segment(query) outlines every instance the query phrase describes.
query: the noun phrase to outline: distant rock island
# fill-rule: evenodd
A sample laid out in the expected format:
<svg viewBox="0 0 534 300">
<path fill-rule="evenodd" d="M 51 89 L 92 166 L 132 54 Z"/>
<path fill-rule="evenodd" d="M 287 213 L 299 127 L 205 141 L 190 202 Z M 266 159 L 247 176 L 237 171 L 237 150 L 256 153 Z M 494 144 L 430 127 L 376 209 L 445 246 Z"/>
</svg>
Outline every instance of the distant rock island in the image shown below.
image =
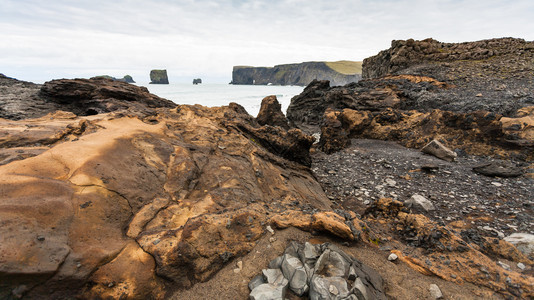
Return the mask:
<svg viewBox="0 0 534 300">
<path fill-rule="evenodd" d="M 234 66 L 232 76 L 232 80 L 231 84 L 252 85 L 294 85 L 305 86 L 314 80 L 329 80 L 332 86 L 343 85 L 353 82 L 357 82 L 361 79 L 362 67 L 362 62 L 344 60 L 333 62 L 307 62 L 292 64 L 277 65 L 273 67 Z"/>
<path fill-rule="evenodd" d="M 98 75 L 100 76 L 91 77 L 91 79 L 109 79 L 115 81 L 125 82 L 130 83 L 135 83 L 135 82 L 132 77 L 133 76 L 127 75 L 126 75 L 122 78 L 117 78 L 107 75 Z"/>
<path fill-rule="evenodd" d="M 151 80 L 150 84 L 169 84 L 167 73 L 168 72 L 164 69 L 165 70 L 160 70 L 154 69 L 156 70 L 151 70 L 150 75 L 150 80 Z"/>
<path fill-rule="evenodd" d="M 201 84 L 202 83 L 202 79 L 198 78 L 194 79 L 193 78 L 193 83 L 194 85 Z"/>
</svg>

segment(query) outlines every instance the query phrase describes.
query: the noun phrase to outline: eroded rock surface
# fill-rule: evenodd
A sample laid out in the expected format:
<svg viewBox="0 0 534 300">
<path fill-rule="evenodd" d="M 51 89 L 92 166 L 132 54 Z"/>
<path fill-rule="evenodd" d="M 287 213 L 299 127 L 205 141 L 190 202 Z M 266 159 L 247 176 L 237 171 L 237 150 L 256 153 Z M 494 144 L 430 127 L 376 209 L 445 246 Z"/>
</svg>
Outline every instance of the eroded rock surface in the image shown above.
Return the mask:
<svg viewBox="0 0 534 300">
<path fill-rule="evenodd" d="M 69 113 L 34 120 L 6 121 L 3 126 L 9 128 L 3 142 L 4 147 L 16 147 L 25 151 L 38 147 L 38 154 L 6 162 L 0 169 L 2 199 L 0 211 L 2 223 L 1 261 L 2 297 L 8 296 L 21 285 L 27 288 L 21 293 L 30 297 L 44 294 L 54 297 L 77 295 L 107 297 L 164 297 L 166 281 L 185 288 L 207 279 L 231 259 L 250 251 L 264 230 L 262 226 L 268 220 L 268 213 L 273 214 L 296 202 L 310 210 L 329 208 L 329 201 L 306 168 L 271 154 L 241 131 L 239 124 L 246 124 L 250 116 L 244 115 L 229 107 L 211 109 L 199 106 L 179 106 L 145 119 L 115 115 L 101 115 L 81 118 Z M 28 130 L 17 130 L 33 123 Z"/>
<path fill-rule="evenodd" d="M 277 99 L 275 95 L 271 95 L 266 97 L 262 100 L 260 110 L 257 117 L 256 116 L 256 121 L 261 125 L 265 125 L 278 126 L 284 129 L 288 130 L 289 126 L 288 122 L 285 116 L 282 111 L 281 106 Z"/>
</svg>

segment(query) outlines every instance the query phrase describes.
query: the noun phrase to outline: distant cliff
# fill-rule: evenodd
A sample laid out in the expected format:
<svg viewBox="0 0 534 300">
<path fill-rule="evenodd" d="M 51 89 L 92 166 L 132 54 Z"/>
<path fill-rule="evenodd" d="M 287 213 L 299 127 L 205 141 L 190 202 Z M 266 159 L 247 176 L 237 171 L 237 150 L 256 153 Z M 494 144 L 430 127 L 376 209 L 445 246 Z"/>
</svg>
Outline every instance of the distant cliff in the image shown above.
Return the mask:
<svg viewBox="0 0 534 300">
<path fill-rule="evenodd" d="M 345 61 L 339 61 L 337 62 L 308 62 L 293 64 L 277 65 L 273 67 L 263 67 L 235 66 L 233 69 L 231 84 L 256 85 L 266 85 L 270 84 L 277 85 L 296 85 L 305 86 L 315 79 L 320 80 L 329 80 L 332 86 L 344 85 L 353 82 L 358 82 L 361 78 L 361 62 Z"/>
</svg>

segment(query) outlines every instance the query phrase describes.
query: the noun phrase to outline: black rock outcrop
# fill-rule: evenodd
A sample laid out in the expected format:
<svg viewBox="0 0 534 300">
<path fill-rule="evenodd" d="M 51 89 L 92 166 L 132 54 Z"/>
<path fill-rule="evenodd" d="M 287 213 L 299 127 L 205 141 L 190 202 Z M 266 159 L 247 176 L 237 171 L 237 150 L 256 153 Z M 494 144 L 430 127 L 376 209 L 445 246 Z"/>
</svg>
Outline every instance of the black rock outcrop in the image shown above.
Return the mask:
<svg viewBox="0 0 534 300">
<path fill-rule="evenodd" d="M 193 78 L 193 83 L 194 85 L 201 84 L 202 83 L 202 79 L 198 78 L 194 79 Z"/>
<path fill-rule="evenodd" d="M 118 81 L 130 83 L 135 83 L 135 82 L 132 77 L 133 76 L 127 75 L 126 75 L 122 78 L 117 78 L 107 75 L 102 75 L 93 77 L 89 78 L 91 79 L 109 79 L 114 81 Z"/>
<path fill-rule="evenodd" d="M 150 80 L 151 80 L 150 84 L 169 84 L 167 73 L 167 71 L 165 70 L 158 70 L 154 69 L 156 70 L 151 70 L 150 75 Z"/>
</svg>

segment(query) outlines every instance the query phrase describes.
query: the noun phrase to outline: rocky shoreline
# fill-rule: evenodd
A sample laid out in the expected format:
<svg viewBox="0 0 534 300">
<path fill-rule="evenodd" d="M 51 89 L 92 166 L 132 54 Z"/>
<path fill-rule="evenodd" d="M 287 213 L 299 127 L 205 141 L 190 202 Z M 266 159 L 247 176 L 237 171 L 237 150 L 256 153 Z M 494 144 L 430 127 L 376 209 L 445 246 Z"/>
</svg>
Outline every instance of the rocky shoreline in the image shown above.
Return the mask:
<svg viewBox="0 0 534 300">
<path fill-rule="evenodd" d="M 331 87 L 327 81 L 315 81 L 291 101 L 286 120 L 274 95 L 264 99 L 257 119 L 251 116 L 238 104 L 212 108 L 177 104 L 149 93 L 146 89 L 104 78 L 92 79 L 55 80 L 38 85 L 0 75 L 0 298 L 55 299 L 85 298 L 160 299 L 260 299 L 281 297 L 289 299 L 529 299 L 534 297 L 534 233 L 533 126 L 532 43 L 516 39 L 499 39 L 454 45 L 431 41 L 394 41 L 391 48 L 364 62 L 364 80 L 341 87 Z M 430 140 L 451 148 L 447 161 L 420 151 Z"/>
</svg>

